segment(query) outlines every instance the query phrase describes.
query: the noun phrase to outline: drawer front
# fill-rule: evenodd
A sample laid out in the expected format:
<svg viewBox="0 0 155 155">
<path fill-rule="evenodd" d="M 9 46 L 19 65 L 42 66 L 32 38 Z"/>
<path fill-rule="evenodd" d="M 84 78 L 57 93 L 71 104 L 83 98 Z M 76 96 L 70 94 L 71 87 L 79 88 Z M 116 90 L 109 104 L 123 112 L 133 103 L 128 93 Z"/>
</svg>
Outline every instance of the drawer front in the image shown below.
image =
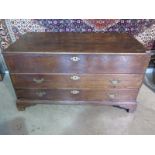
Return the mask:
<svg viewBox="0 0 155 155">
<path fill-rule="evenodd" d="M 149 56 L 145 54 L 135 55 L 129 54 L 131 55 L 115 54 L 48 54 L 28 53 L 4 53 L 4 56 L 8 67 L 11 73 L 80 73 L 78 74 L 87 73 L 93 74 L 106 73 L 144 73 L 149 61 Z"/>
<path fill-rule="evenodd" d="M 106 90 L 108 91 L 100 90 L 86 90 L 68 89 L 28 89 L 17 89 L 16 92 L 18 99 L 22 99 L 39 100 L 44 100 L 63 101 L 129 101 L 135 101 L 137 96 L 138 90 Z"/>
<path fill-rule="evenodd" d="M 141 85 L 143 77 L 143 74 L 124 74 L 126 75 L 120 74 L 95 74 L 97 75 L 91 74 L 43 74 L 12 74 L 11 77 L 13 84 L 16 89 L 21 88 L 39 88 L 37 89 L 44 88 L 52 89 L 67 88 L 81 88 L 100 89 L 107 89 L 111 88 L 118 89 L 138 89 Z"/>
</svg>

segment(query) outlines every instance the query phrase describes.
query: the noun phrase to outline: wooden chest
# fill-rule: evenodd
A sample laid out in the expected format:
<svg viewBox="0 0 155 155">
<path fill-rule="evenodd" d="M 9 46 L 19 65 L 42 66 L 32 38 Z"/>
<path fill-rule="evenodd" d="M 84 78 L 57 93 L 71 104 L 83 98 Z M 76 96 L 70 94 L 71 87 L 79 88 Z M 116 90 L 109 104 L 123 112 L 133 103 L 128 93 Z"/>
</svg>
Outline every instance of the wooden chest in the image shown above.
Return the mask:
<svg viewBox="0 0 155 155">
<path fill-rule="evenodd" d="M 4 57 L 9 70 L 12 81 L 17 97 L 17 109 L 22 110 L 28 106 L 38 104 L 52 103 L 59 104 L 99 104 L 112 105 L 124 108 L 131 112 L 136 109 L 136 99 L 143 80 L 144 73 L 150 59 L 150 55 L 138 41 L 128 34 L 112 33 L 28 33 L 18 40 L 2 53 Z"/>
</svg>

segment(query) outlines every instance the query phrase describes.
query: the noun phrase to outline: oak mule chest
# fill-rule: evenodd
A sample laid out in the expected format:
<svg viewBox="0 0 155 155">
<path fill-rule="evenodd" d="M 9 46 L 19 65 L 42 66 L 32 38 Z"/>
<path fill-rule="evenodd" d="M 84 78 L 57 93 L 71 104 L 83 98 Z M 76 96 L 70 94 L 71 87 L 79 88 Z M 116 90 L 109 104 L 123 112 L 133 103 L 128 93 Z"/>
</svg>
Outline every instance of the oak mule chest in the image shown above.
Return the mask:
<svg viewBox="0 0 155 155">
<path fill-rule="evenodd" d="M 143 80 L 144 73 L 150 59 L 150 55 L 140 43 L 133 37 L 124 33 L 56 33 L 40 32 L 38 33 L 27 33 L 14 43 L 2 53 L 6 62 L 8 68 L 10 72 L 11 79 L 16 93 L 17 99 L 16 105 L 19 110 L 23 110 L 28 106 L 38 104 L 84 104 L 88 103 L 93 105 L 98 104 L 117 106 L 128 110 L 129 112 L 133 112 L 137 107 L 136 99 Z"/>
</svg>

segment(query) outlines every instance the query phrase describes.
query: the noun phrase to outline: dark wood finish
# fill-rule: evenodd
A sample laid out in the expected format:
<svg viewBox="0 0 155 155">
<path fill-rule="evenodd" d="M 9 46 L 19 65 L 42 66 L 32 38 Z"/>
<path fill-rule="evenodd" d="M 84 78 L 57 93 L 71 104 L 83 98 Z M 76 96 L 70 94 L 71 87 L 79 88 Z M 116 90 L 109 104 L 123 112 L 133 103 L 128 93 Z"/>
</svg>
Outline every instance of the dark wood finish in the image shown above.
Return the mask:
<svg viewBox="0 0 155 155">
<path fill-rule="evenodd" d="M 80 54 L 53 54 L 23 53 L 5 53 L 4 56 L 9 69 L 11 73 L 77 73 L 81 74 L 85 73 L 94 74 L 109 73 L 114 74 L 125 73 L 123 74 L 136 73 L 144 73 L 145 69 L 147 66 L 150 59 L 150 56 L 146 54 L 133 55 L 131 54 L 127 55 L 121 54 L 97 54 L 88 54 L 84 55 Z M 70 59 L 74 57 L 77 57 L 81 59 L 77 62 L 75 62 Z"/>
<path fill-rule="evenodd" d="M 137 104 L 135 103 L 136 104 L 132 103 L 134 104 L 128 104 L 130 103 L 126 104 L 122 103 L 124 104 L 120 103 L 118 105 L 114 105 L 114 107 L 121 108 L 122 109 L 126 109 L 127 111 L 127 112 L 131 113 L 135 112 L 137 108 Z"/>
<path fill-rule="evenodd" d="M 15 43 L 10 46 L 6 51 L 13 52 L 63 52 L 67 52 L 65 53 L 72 52 L 78 52 L 82 53 L 87 52 L 91 53 L 98 52 L 104 53 L 102 52 L 119 53 L 145 53 L 145 49 L 142 44 L 139 43 L 134 37 L 124 33 L 95 33 L 91 32 L 87 33 L 74 33 L 76 32 L 70 33 L 46 33 L 40 32 L 42 33 L 28 33 L 22 37 Z"/>
<path fill-rule="evenodd" d="M 0 76 L 0 81 L 4 80 L 3 79 L 1 73 Z"/>
<path fill-rule="evenodd" d="M 37 104 L 57 104 L 55 105 L 59 104 L 66 105 L 72 104 L 70 105 L 78 105 L 82 104 L 83 105 L 87 104 L 96 105 L 94 106 L 99 105 L 108 105 L 112 106 L 111 105 L 118 108 L 125 109 L 129 112 L 131 112 L 131 113 L 135 111 L 137 107 L 137 105 L 136 101 L 130 102 L 121 102 L 105 101 L 60 101 L 44 100 L 29 100 L 21 99 L 23 100 L 18 99 L 17 102 L 17 107 L 19 111 L 24 111 L 26 107 L 33 106 Z"/>
<path fill-rule="evenodd" d="M 137 96 L 138 90 L 135 89 L 131 90 L 132 89 L 126 90 L 93 90 L 73 89 L 18 89 L 16 90 L 17 98 L 20 99 L 26 99 L 33 100 L 31 99 L 37 100 L 37 99 L 41 100 L 45 100 L 62 101 L 115 101 L 119 102 L 122 101 L 126 101 L 130 102 L 131 101 L 135 101 Z M 73 91 L 79 91 L 79 93 L 77 94 L 72 94 L 71 92 Z"/>
<path fill-rule="evenodd" d="M 130 112 L 136 111 L 136 98 L 144 76 L 145 71 L 150 59 L 150 54 L 145 49 L 142 44 L 137 41 L 134 37 L 124 33 L 48 33 L 29 33 L 23 36 L 2 53 L 4 57 L 9 70 L 11 74 L 11 78 L 17 95 L 17 107 L 19 110 L 23 110 L 30 105 L 50 103 L 63 104 L 74 104 L 111 105 L 126 109 Z M 69 79 L 73 76 L 76 76 L 76 79 Z"/>
<path fill-rule="evenodd" d="M 4 79 L 5 73 L 0 73 L 0 81 L 2 81 Z"/>
<path fill-rule="evenodd" d="M 11 74 L 11 78 L 14 86 L 16 89 L 23 88 L 25 89 L 38 88 L 38 89 L 43 88 L 55 89 L 64 88 L 80 88 L 101 89 L 138 89 L 141 85 L 143 77 L 143 74 Z M 76 77 L 80 79 L 75 80 L 72 78 Z"/>
<path fill-rule="evenodd" d="M 39 102 L 38 100 L 37 103 L 34 103 L 34 100 L 21 100 L 17 99 L 16 104 L 17 109 L 20 111 L 25 111 L 26 108 L 30 106 L 33 106 L 40 103 Z"/>
</svg>

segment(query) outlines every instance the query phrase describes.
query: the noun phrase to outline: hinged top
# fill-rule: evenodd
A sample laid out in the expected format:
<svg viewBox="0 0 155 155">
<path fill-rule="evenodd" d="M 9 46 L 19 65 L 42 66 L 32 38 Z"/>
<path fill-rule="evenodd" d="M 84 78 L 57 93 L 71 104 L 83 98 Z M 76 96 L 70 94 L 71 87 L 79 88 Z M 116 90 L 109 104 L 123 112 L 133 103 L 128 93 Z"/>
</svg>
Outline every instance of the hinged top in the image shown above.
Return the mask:
<svg viewBox="0 0 155 155">
<path fill-rule="evenodd" d="M 8 48 L 4 51 L 7 52 L 64 52 L 71 53 L 75 52 L 80 53 L 143 53 L 146 51 L 143 45 L 137 41 L 134 37 L 125 33 L 103 33 L 97 32 L 99 33 L 91 32 L 84 33 L 66 32 L 61 33 L 57 32 L 55 33 L 53 32 L 31 32 L 33 33 L 28 33 L 19 39 Z"/>
</svg>

